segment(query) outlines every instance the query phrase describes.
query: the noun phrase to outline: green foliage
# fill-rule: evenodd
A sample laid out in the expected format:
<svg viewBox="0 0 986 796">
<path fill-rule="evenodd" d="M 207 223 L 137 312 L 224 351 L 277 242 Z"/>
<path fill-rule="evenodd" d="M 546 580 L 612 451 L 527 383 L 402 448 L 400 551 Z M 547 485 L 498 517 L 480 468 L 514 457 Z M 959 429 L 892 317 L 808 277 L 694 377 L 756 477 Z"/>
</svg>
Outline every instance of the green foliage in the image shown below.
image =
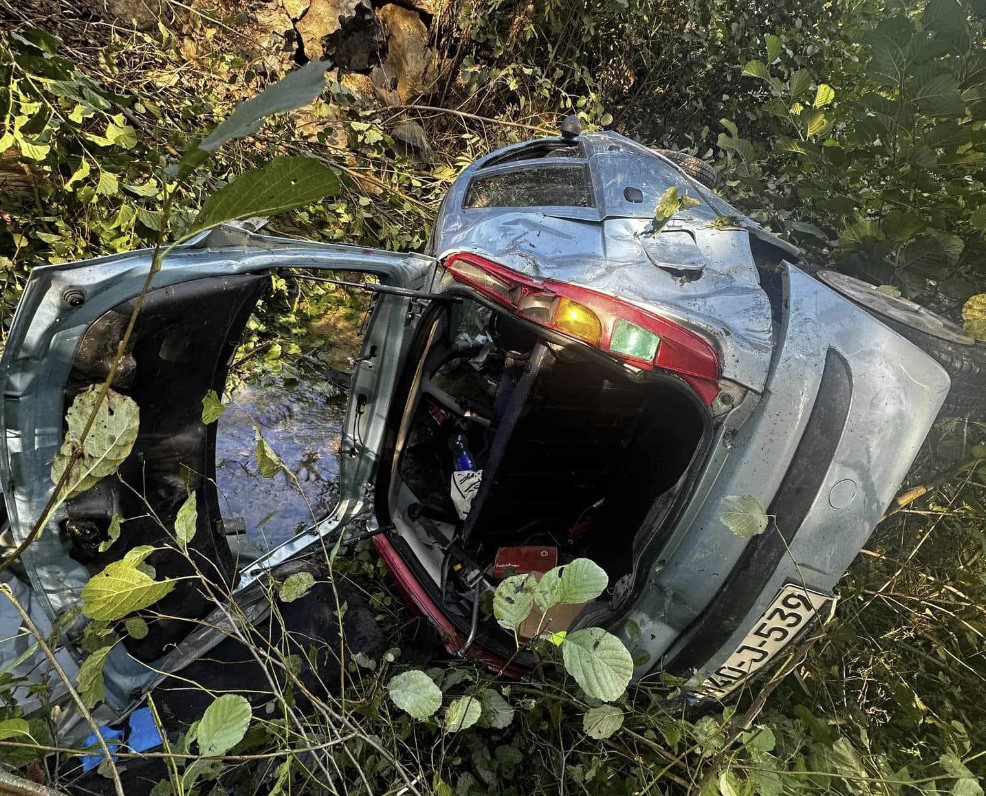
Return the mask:
<svg viewBox="0 0 986 796">
<path fill-rule="evenodd" d="M 390 680 L 387 689 L 391 699 L 397 707 L 416 719 L 423 720 L 429 718 L 440 708 L 442 701 L 442 692 L 431 678 L 422 671 L 411 670 L 397 675 Z"/>
<path fill-rule="evenodd" d="M 589 709 L 583 716 L 583 728 L 586 734 L 591 738 L 598 740 L 609 738 L 617 732 L 623 724 L 624 714 L 620 708 L 612 705 L 603 705 Z"/>
<path fill-rule="evenodd" d="M 52 464 L 51 475 L 54 484 L 60 482 L 70 462 L 74 464 L 60 494 L 63 499 L 71 498 L 89 489 L 105 477 L 114 473 L 129 454 L 137 437 L 139 426 L 139 410 L 133 399 L 109 389 L 103 401 L 97 405 L 101 390 L 100 385 L 94 385 L 76 396 L 66 415 L 67 429 L 63 443 Z M 83 440 L 82 436 L 88 425 L 90 429 Z"/>
<path fill-rule="evenodd" d="M 494 616 L 499 624 L 506 629 L 515 630 L 530 614 L 534 604 L 534 595 L 537 583 L 533 575 L 525 574 L 505 578 L 498 586 L 495 592 L 493 607 Z"/>
<path fill-rule="evenodd" d="M 81 698 L 86 706 L 91 708 L 104 699 L 105 693 L 103 671 L 107 657 L 112 650 L 112 646 L 106 646 L 90 654 L 83 662 L 77 677 L 77 687 Z"/>
<path fill-rule="evenodd" d="M 197 511 L 196 494 L 192 491 L 178 510 L 175 522 L 175 538 L 181 548 L 185 549 L 195 536 L 197 524 Z"/>
<path fill-rule="evenodd" d="M 633 661 L 629 652 L 619 639 L 601 628 L 592 627 L 569 632 L 561 646 L 565 669 L 572 676 L 587 695 L 603 701 L 614 701 L 623 695 L 633 673 Z"/>
<path fill-rule="evenodd" d="M 567 564 L 553 568 L 544 574 L 538 582 L 534 592 L 534 601 L 543 611 L 557 604 L 578 604 L 588 602 L 600 596 L 608 584 L 608 574 L 590 559 L 578 558 Z"/>
<path fill-rule="evenodd" d="M 663 193 L 656 207 L 653 225 L 655 232 L 663 227 L 677 212 L 700 205 L 699 200 L 679 192 L 678 187 L 672 186 Z"/>
<path fill-rule="evenodd" d="M 224 413 L 226 409 L 226 405 L 222 403 L 218 395 L 215 390 L 210 390 L 202 399 L 202 424 L 209 425 L 217 421 Z"/>
<path fill-rule="evenodd" d="M 315 579 L 309 572 L 299 572 L 288 576 L 278 589 L 278 597 L 282 602 L 289 603 L 301 598 L 306 595 L 315 584 Z"/>
<path fill-rule="evenodd" d="M 240 694 L 225 694 L 218 697 L 207 707 L 197 724 L 195 735 L 201 756 L 212 757 L 225 754 L 235 746 L 244 738 L 252 718 L 250 703 Z"/>
<path fill-rule="evenodd" d="M 454 733 L 473 727 L 479 721 L 482 713 L 482 707 L 479 698 L 468 696 L 452 700 L 446 710 L 443 725 L 445 732 Z"/>
<path fill-rule="evenodd" d="M 91 578 L 82 589 L 82 610 L 90 619 L 105 620 L 120 620 L 131 613 L 149 607 L 170 593 L 176 584 L 172 579 L 157 581 L 140 568 L 141 560 L 131 557 L 109 563 L 100 573 Z"/>
<path fill-rule="evenodd" d="M 341 183 L 335 171 L 310 157 L 278 157 L 264 167 L 246 172 L 209 196 L 189 228 L 183 232 L 183 237 L 188 238 L 203 230 L 229 221 L 257 216 L 266 217 L 308 205 L 338 191 Z"/>
<path fill-rule="evenodd" d="M 751 538 L 764 532 L 768 525 L 769 519 L 765 509 L 754 496 L 746 495 L 744 496 L 728 496 L 723 498 L 720 503 L 719 519 L 728 529 L 741 538 Z"/>
</svg>

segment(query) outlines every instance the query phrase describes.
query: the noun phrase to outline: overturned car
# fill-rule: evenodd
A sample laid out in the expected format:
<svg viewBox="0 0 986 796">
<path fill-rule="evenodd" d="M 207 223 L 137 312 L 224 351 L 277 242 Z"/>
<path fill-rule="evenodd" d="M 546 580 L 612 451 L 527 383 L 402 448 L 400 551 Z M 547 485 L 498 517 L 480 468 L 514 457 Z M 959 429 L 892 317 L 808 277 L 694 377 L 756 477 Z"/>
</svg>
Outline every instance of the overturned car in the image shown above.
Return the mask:
<svg viewBox="0 0 986 796">
<path fill-rule="evenodd" d="M 442 203 L 426 255 L 404 254 L 275 238 L 225 226 L 173 250 L 155 276 L 112 388 L 140 406 L 140 434 L 119 473 L 63 504 L 5 580 L 44 632 L 75 604 L 88 579 L 138 546 L 155 547 L 148 562 L 171 578 L 202 574 L 248 616 L 261 618 L 267 609 L 263 578 L 287 563 L 323 551 L 327 539 L 370 537 L 401 592 L 439 630 L 446 649 L 521 668 L 532 661 L 479 605 L 505 572 L 540 571 L 577 557 L 591 558 L 609 574 L 609 590 L 564 619 L 566 627 L 602 626 L 621 636 L 634 657 L 637 678 L 662 670 L 684 675 L 695 695 L 723 699 L 765 666 L 831 609 L 834 588 L 893 498 L 950 390 L 949 363 L 962 381 L 949 400 L 966 401 L 979 390 L 983 349 L 942 318 L 841 275 L 807 270 L 793 245 L 768 233 L 716 196 L 697 165 L 607 131 L 525 142 L 491 154 L 465 169 Z M 276 274 L 279 278 L 337 277 L 354 272 L 374 277 L 372 311 L 352 374 L 339 448 L 338 499 L 325 518 L 273 547 L 249 554 L 236 548 L 216 485 L 216 426 L 202 423 L 201 400 L 212 389 L 221 394 L 246 320 Z M 0 369 L 0 476 L 13 543 L 23 542 L 51 497 L 50 467 L 63 438 L 65 412 L 77 394 L 104 381 L 151 264 L 149 251 L 34 269 L 13 323 Z M 167 674 L 188 666 L 218 644 L 230 615 L 189 576 L 160 601 L 150 633 L 115 646 L 105 662 L 102 722 L 123 716 Z M 749 538 L 733 533 L 720 517 L 722 501 L 734 496 L 754 497 L 774 520 L 770 531 Z M 2 605 L 6 658 L 25 672 L 37 663 L 16 631 L 21 619 Z M 196 532 L 184 551 L 166 533 L 191 490 L 199 495 Z M 670 187 L 697 200 L 660 225 L 654 223 L 658 202 Z M 104 546 L 114 515 L 127 519 L 117 543 Z M 74 649 L 58 653 L 69 674 L 79 669 Z M 86 729 L 66 712 L 65 734 Z"/>
</svg>

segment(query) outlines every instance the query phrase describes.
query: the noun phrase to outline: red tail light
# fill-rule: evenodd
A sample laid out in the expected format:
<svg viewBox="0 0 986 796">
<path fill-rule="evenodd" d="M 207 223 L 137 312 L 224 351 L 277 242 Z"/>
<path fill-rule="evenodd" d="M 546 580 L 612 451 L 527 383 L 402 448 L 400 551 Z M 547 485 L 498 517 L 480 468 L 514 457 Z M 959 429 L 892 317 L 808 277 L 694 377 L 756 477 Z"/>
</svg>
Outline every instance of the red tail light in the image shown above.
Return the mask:
<svg viewBox="0 0 986 796">
<path fill-rule="evenodd" d="M 619 299 L 590 289 L 550 279 L 537 280 L 472 254 L 453 254 L 443 264 L 456 281 L 467 284 L 489 299 L 507 307 L 518 316 L 584 341 L 640 369 L 660 368 L 678 374 L 695 389 L 706 403 L 711 403 L 719 392 L 720 365 L 717 353 L 707 340 L 679 324 Z"/>
</svg>

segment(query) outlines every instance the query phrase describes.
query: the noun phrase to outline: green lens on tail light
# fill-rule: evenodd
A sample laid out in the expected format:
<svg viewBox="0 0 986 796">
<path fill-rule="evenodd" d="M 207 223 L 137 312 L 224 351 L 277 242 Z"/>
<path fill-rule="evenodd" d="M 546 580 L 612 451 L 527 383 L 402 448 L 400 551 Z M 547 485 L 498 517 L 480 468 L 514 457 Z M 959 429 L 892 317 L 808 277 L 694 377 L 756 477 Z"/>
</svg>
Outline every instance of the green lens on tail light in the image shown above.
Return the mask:
<svg viewBox="0 0 986 796">
<path fill-rule="evenodd" d="M 660 343 L 660 337 L 635 324 L 623 319 L 618 319 L 615 323 L 610 345 L 610 351 L 641 360 L 653 361 L 657 353 Z"/>
</svg>

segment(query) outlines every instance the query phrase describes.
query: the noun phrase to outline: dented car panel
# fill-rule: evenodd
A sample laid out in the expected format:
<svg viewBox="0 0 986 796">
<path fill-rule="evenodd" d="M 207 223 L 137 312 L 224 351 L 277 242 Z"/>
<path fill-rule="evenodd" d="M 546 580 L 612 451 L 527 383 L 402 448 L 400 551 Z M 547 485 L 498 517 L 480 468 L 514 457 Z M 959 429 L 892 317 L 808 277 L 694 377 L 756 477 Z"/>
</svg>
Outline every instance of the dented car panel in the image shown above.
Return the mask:
<svg viewBox="0 0 986 796">
<path fill-rule="evenodd" d="M 216 431 L 199 423 L 203 393 L 222 389 L 229 357 L 268 272 L 277 269 L 363 271 L 417 295 L 379 294 L 353 375 L 342 433 L 339 500 L 332 514 L 244 567 L 221 548 L 222 515 L 214 494 L 205 495 L 195 553 L 255 616 L 265 611 L 261 575 L 358 522 L 371 534 L 403 593 L 439 628 L 450 651 L 470 651 L 488 662 L 511 657 L 513 638 L 477 618 L 481 592 L 494 586 L 483 570 L 498 545 L 528 545 L 526 526 L 508 511 L 515 504 L 534 514 L 545 505 L 568 520 L 540 536 L 568 538 L 570 557 L 594 544 L 603 558 L 618 541 L 609 594 L 584 609 L 572 626 L 605 625 L 633 650 L 638 678 L 663 668 L 686 675 L 694 692 L 722 698 L 744 679 L 736 668 L 765 664 L 829 607 L 835 586 L 892 499 L 949 390 L 949 376 L 924 352 L 797 267 L 798 250 L 751 221 L 657 153 L 612 132 L 515 144 L 475 162 L 451 185 L 424 256 L 306 243 L 222 228 L 174 250 L 164 262 L 115 385 L 140 395 L 142 437 L 120 475 L 133 486 L 149 475 L 156 488 L 148 498 L 167 522 L 187 488 L 209 484 Z M 151 262 L 147 251 L 35 269 L 16 316 L 0 368 L 0 480 L 16 542 L 24 539 L 51 494 L 50 464 L 62 441 L 64 412 L 75 392 L 102 379 Z M 123 485 L 105 482 L 61 508 L 23 560 L 49 620 L 76 603 L 82 586 L 108 560 L 94 549 L 90 557 L 71 556 L 66 523 L 96 527 L 129 505 Z M 125 711 L 136 694 L 209 649 L 217 637 L 183 620 L 206 613 L 187 593 L 173 600 L 178 624 L 151 641 L 114 648 L 106 667 L 107 711 Z M 480 486 L 464 517 L 447 512 L 449 429 L 459 430 L 480 456 L 466 469 Z M 614 312 L 594 345 L 548 323 L 563 296 Z M 724 497 L 754 496 L 775 520 L 766 532 L 749 540 L 736 535 L 718 519 Z M 616 357 L 614 323 L 655 323 L 663 335 L 647 355 Z M 660 352 L 691 340 L 710 368 L 695 382 L 695 371 L 661 366 Z M 655 209 L 671 187 L 699 200 L 655 228 Z M 462 395 L 443 367 L 463 359 Z M 180 468 L 192 462 L 198 479 L 187 487 Z M 151 525 L 130 544 L 155 542 Z M 517 520 L 511 541 L 496 535 Z"/>
<path fill-rule="evenodd" d="M 680 671 L 695 671 L 694 685 L 704 680 L 740 645 L 754 616 L 758 618 L 786 582 L 830 594 L 892 500 L 938 412 L 950 384 L 946 373 L 923 352 L 845 299 L 787 263 L 785 281 L 788 308 L 770 381 L 748 420 L 738 429 L 722 428 L 716 449 L 696 488 L 693 514 L 683 518 L 650 575 L 649 587 L 628 615 L 642 627 L 639 645 L 650 657 L 642 672 L 661 664 Z M 718 518 L 719 501 L 727 495 L 754 495 L 774 518 L 766 533 L 749 540 L 734 535 Z"/>
</svg>

